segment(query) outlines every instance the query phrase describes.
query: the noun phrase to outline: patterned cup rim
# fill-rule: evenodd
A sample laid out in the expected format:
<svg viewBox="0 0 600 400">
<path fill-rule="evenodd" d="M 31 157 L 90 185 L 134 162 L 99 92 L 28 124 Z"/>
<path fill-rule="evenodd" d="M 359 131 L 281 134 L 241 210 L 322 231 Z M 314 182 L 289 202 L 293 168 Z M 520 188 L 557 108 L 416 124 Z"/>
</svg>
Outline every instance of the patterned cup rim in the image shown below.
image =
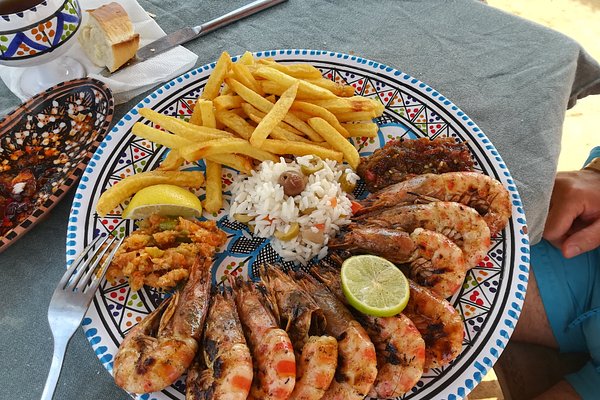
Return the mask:
<svg viewBox="0 0 600 400">
<path fill-rule="evenodd" d="M 51 40 L 44 44 L 45 48 L 37 48 L 38 51 L 32 55 L 19 56 L 11 55 L 7 57 L 5 55 L 6 48 L 0 56 L 0 60 L 3 62 L 18 62 L 27 59 L 41 56 L 45 54 L 53 52 L 73 38 L 81 26 L 82 20 L 82 10 L 77 0 L 64 0 L 54 13 L 24 27 L 10 29 L 4 31 L 0 30 L 0 35 L 10 35 L 28 32 L 54 19 L 70 5 L 75 8 L 77 18 L 73 23 L 75 27 L 65 40 L 61 39 L 57 41 Z"/>
<path fill-rule="evenodd" d="M 0 17 L 9 17 L 14 16 L 23 17 L 25 13 L 27 13 L 31 11 L 36 12 L 37 12 L 38 7 L 41 7 L 48 6 L 48 0 L 40 0 L 39 3 L 26 9 L 16 12 L 9 13 L 5 14 L 0 14 Z M 23 14 L 21 15 L 18 14 Z"/>
<path fill-rule="evenodd" d="M 70 0 L 65 0 L 61 2 L 57 2 L 54 0 L 43 0 L 31 7 L 21 11 L 7 14 L 0 14 L 0 27 L 2 20 L 9 22 L 14 22 L 17 17 L 20 19 L 26 20 L 26 15 L 34 13 L 38 13 L 41 15 L 41 19 L 35 21 L 24 27 L 12 28 L 6 30 L 0 29 L 0 34 L 9 34 L 21 31 L 26 31 L 32 28 L 53 18 L 57 13 L 62 11 Z M 42 7 L 48 7 L 51 5 L 55 4 L 55 1 L 58 5 L 55 10 L 48 14 L 48 12 L 44 13 L 41 12 Z M 74 1 L 78 4 L 77 0 Z"/>
</svg>

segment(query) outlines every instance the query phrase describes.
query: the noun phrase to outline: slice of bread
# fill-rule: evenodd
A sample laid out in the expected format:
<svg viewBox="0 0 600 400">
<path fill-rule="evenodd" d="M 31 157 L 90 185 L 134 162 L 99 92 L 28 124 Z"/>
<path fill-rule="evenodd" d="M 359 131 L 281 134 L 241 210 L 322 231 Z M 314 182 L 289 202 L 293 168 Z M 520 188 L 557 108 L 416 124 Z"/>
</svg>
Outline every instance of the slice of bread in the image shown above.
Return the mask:
<svg viewBox="0 0 600 400">
<path fill-rule="evenodd" d="M 121 5 L 115 2 L 111 2 L 93 10 L 87 10 L 90 16 L 88 23 L 84 26 L 78 38 L 81 45 L 84 50 L 93 63 L 102 67 L 106 66 L 112 73 L 136 55 L 135 54 L 139 46 L 139 34 L 134 33 L 133 26 L 126 12 Z"/>
</svg>

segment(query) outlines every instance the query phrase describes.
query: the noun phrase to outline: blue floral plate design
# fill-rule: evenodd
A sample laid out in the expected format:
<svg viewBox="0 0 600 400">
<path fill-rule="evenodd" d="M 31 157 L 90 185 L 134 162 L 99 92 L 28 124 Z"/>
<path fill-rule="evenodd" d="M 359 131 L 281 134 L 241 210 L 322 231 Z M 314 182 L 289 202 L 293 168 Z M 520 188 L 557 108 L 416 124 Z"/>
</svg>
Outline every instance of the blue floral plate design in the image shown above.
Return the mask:
<svg viewBox="0 0 600 400">
<path fill-rule="evenodd" d="M 463 399 L 482 379 L 498 358 L 509 338 L 518 319 L 526 291 L 529 262 L 529 249 L 525 217 L 515 183 L 497 151 L 477 125 L 447 98 L 422 82 L 394 68 L 356 56 L 317 50 L 275 50 L 255 53 L 258 58 L 271 57 L 282 63 L 309 63 L 320 69 L 325 78 L 354 86 L 357 94 L 380 100 L 385 106 L 384 115 L 376 120 L 380 128 L 378 138 L 362 138 L 354 142 L 362 155 L 369 154 L 392 138 L 452 136 L 466 143 L 476 161 L 476 169 L 501 181 L 509 191 L 513 207 L 513 215 L 504 231 L 492 239 L 492 246 L 486 258 L 470 271 L 461 290 L 450 299 L 464 319 L 464 337 L 462 353 L 447 367 L 427 371 L 417 385 L 402 399 Z M 184 118 L 190 115 L 194 103 L 216 64 L 212 63 L 189 72 L 167 83 L 143 100 L 120 120 L 101 144 L 89 164 L 77 190 L 70 217 L 66 250 L 68 263 L 72 262 L 75 256 L 96 235 L 113 231 L 126 236 L 134 227 L 132 221 L 121 219 L 117 213 L 101 218 L 93 211 L 100 194 L 125 176 L 154 169 L 165 155 L 165 149 L 130 134 L 133 123 L 143 120 L 138 111 L 142 107 Z M 148 288 L 132 293 L 126 281 L 112 285 L 107 282 L 102 284 L 83 323 L 89 341 L 103 365 L 111 372 L 115 354 L 122 339 L 133 326 L 159 304 L 164 294 Z M 216 257 L 213 269 L 213 281 L 217 284 L 227 275 L 254 276 L 252 265 L 279 259 L 266 240 L 253 237 L 241 225 L 227 220 L 227 206 L 219 214 L 203 216 L 218 221 L 218 226 L 228 234 L 228 240 Z M 139 395 L 139 399 L 184 399 L 184 379 L 161 392 Z M 236 175 L 237 171 L 224 168 L 223 179 L 226 185 Z M 203 163 L 189 167 L 204 170 Z M 225 187 L 225 200 L 230 197 Z M 201 199 L 204 195 L 201 189 L 198 193 Z"/>
</svg>

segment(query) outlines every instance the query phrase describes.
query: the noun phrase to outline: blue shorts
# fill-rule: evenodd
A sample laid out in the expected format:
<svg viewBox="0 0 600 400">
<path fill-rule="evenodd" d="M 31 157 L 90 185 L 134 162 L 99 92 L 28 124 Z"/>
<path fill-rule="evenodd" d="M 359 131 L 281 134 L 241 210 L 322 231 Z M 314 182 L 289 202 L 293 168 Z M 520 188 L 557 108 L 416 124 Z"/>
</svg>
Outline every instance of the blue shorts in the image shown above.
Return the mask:
<svg viewBox="0 0 600 400">
<path fill-rule="evenodd" d="M 591 360 L 578 372 L 565 377 L 583 399 L 598 399 L 600 384 L 600 248 L 571 259 L 564 258 L 561 252 L 544 240 L 531 248 L 531 266 L 539 287 L 540 295 L 554 335 L 562 352 L 585 352 L 590 354 Z"/>
</svg>

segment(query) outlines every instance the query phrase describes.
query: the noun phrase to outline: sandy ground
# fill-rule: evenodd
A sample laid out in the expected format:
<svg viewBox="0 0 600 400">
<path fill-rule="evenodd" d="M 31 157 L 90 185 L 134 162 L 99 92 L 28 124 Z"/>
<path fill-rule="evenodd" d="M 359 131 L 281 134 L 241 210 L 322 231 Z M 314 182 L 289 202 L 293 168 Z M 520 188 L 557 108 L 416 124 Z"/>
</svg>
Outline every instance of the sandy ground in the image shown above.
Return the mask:
<svg viewBox="0 0 600 400">
<path fill-rule="evenodd" d="M 578 41 L 592 57 L 600 62 L 600 0 L 487 0 L 489 5 L 556 30 Z M 573 170 L 581 168 L 591 148 L 600 144 L 600 94 L 579 100 L 577 104 L 567 112 L 563 128 L 563 136 L 561 153 L 558 166 L 559 170 Z M 507 397 L 503 394 L 493 369 L 469 396 L 469 400 L 503 400 Z"/>
</svg>

